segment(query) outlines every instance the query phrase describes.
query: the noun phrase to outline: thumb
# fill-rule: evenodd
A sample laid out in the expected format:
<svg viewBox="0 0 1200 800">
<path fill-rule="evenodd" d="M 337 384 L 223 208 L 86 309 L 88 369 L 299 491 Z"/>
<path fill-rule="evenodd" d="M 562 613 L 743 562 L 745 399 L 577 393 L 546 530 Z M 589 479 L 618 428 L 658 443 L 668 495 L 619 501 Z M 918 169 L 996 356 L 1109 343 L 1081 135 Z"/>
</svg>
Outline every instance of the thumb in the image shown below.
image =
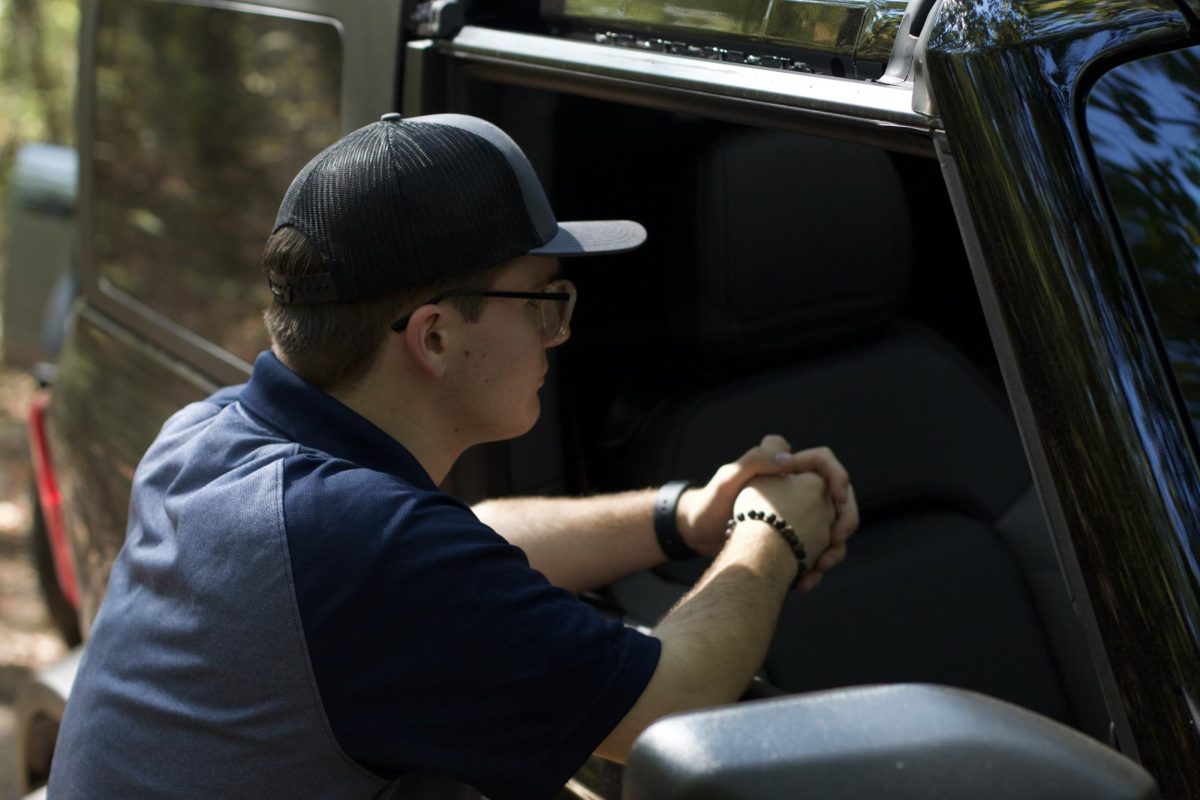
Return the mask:
<svg viewBox="0 0 1200 800">
<path fill-rule="evenodd" d="M 718 469 L 710 483 L 710 487 L 721 493 L 730 492 L 737 493 L 749 480 L 759 475 L 771 475 L 794 471 L 794 466 L 790 445 L 784 437 L 773 434 L 764 437 L 758 445 L 748 450 L 734 462 L 727 463 Z"/>
<path fill-rule="evenodd" d="M 791 453 L 791 447 L 787 439 L 780 435 L 776 434 L 769 434 L 764 436 L 760 443 L 759 448 L 772 454 L 780 452 L 787 453 Z"/>
<path fill-rule="evenodd" d="M 749 450 L 731 466 L 734 468 L 728 478 L 741 485 L 757 475 L 771 475 L 794 471 L 790 445 L 784 437 L 777 435 L 766 435 L 759 445 Z"/>
</svg>

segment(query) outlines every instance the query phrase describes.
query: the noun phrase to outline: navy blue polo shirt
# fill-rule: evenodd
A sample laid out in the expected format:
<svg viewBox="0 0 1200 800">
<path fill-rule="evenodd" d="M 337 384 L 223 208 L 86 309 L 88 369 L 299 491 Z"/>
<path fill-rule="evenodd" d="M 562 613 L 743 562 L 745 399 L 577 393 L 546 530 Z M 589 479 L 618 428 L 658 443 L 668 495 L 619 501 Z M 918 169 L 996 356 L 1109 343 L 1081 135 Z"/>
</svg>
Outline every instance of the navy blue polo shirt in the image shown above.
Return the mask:
<svg viewBox="0 0 1200 800">
<path fill-rule="evenodd" d="M 604 617 L 530 567 L 525 554 L 484 524 L 460 501 L 438 490 L 412 454 L 380 429 L 264 352 L 256 361 L 249 384 L 222 390 L 169 420 L 135 475 L 129 536 L 117 562 L 67 710 L 52 784 L 61 792 L 85 791 L 91 796 L 268 796 L 294 791 L 321 797 L 446 796 L 445 781 L 466 783 L 494 799 L 552 797 L 620 721 L 644 690 L 658 662 L 660 642 Z"/>
<path fill-rule="evenodd" d="M 280 438 L 300 445 L 282 462 L 284 520 L 297 602 L 318 690 L 336 739 L 350 757 L 387 778 L 414 770 L 456 777 L 495 798 L 549 796 L 564 784 L 630 709 L 650 680 L 659 658 L 660 642 L 604 617 L 530 567 L 525 554 L 480 521 L 464 503 L 440 491 L 404 446 L 328 394 L 302 380 L 267 351 L 257 359 L 250 382 L 240 390 L 227 390 L 218 402 L 238 400 L 250 417 Z"/>
</svg>

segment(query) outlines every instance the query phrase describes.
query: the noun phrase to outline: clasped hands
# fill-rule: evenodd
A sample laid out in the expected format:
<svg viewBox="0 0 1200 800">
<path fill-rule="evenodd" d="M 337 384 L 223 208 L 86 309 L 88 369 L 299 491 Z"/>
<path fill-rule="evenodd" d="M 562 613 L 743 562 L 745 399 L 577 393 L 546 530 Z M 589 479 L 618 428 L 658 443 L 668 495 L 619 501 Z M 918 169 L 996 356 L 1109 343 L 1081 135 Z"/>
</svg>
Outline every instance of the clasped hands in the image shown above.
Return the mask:
<svg viewBox="0 0 1200 800">
<path fill-rule="evenodd" d="M 681 496 L 677 512 L 677 525 L 683 539 L 696 553 L 713 557 L 724 547 L 726 524 L 735 510 L 759 509 L 784 517 L 805 543 L 811 555 L 818 554 L 797 587 L 801 591 L 810 591 L 818 585 L 823 574 L 846 558 L 846 542 L 859 526 L 859 513 L 848 473 L 828 447 L 792 452 L 788 441 L 779 435 L 769 435 L 738 459 L 719 468 L 705 486 L 687 491 Z"/>
</svg>

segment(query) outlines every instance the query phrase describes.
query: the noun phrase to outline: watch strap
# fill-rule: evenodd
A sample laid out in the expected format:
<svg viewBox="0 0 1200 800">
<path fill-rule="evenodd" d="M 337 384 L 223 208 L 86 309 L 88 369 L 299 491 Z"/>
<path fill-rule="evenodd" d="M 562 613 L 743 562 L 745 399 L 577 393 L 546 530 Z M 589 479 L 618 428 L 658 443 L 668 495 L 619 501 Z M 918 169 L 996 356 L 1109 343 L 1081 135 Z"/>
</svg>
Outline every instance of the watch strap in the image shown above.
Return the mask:
<svg viewBox="0 0 1200 800">
<path fill-rule="evenodd" d="M 697 485 L 693 481 L 679 480 L 666 483 L 658 490 L 654 507 L 653 522 L 657 541 L 665 555 L 672 560 L 686 560 L 698 557 L 697 553 L 690 548 L 684 541 L 678 530 L 677 523 L 677 510 L 679 501 L 684 491 Z"/>
</svg>

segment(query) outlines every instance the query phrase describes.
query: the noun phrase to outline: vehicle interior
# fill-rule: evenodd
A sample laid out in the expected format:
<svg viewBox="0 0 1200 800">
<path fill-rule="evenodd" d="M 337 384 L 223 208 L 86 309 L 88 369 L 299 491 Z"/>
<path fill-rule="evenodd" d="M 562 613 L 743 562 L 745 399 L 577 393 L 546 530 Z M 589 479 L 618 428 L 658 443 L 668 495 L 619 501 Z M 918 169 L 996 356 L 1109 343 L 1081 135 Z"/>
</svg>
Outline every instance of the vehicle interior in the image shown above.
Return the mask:
<svg viewBox="0 0 1200 800">
<path fill-rule="evenodd" d="M 1108 742 L 1110 722 L 1033 484 L 937 161 L 855 143 L 514 86 L 482 83 L 465 91 L 450 110 L 487 117 L 511 133 L 533 159 L 560 219 L 632 218 L 645 224 L 650 238 L 641 250 L 623 256 L 565 261 L 563 271 L 580 289 L 571 341 L 556 351 L 539 425 L 523 439 L 472 453 L 454 488 L 461 494 L 588 493 L 654 486 L 675 478 L 702 482 L 769 432 L 782 433 L 796 449 L 829 445 L 851 472 L 863 520 L 846 559 L 812 594 L 789 599 L 762 676 L 770 691 L 797 692 L 876 683 L 927 682 L 968 688 L 1024 706 Z M 705 561 L 673 562 L 605 589 L 603 601 L 633 624 L 652 625 L 702 572 Z M 487 485 L 471 485 L 470 464 L 486 464 Z"/>
</svg>

